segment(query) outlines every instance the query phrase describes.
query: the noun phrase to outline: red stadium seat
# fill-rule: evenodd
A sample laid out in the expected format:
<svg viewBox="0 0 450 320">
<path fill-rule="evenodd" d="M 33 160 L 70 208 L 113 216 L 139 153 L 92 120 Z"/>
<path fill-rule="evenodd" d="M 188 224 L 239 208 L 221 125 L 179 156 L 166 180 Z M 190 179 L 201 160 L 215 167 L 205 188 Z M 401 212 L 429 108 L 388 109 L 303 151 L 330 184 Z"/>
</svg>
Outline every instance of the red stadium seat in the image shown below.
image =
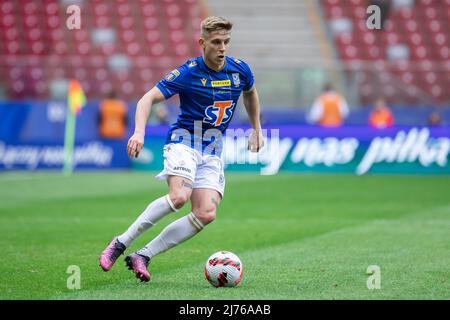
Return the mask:
<svg viewBox="0 0 450 320">
<path fill-rule="evenodd" d="M 58 0 L 45 0 L 41 2 L 2 0 L 0 4 L 0 54 L 5 55 L 5 65 L 1 69 L 7 71 L 7 92 L 16 97 L 34 96 L 44 99 L 49 93 L 47 89 L 51 80 L 75 77 L 81 81 L 89 98 L 103 95 L 113 88 L 118 88 L 126 97 L 135 98 L 150 88 L 153 82 L 165 75 L 167 66 L 181 64 L 189 56 L 200 53 L 196 45 L 201 18 L 199 4 L 194 0 L 166 0 L 162 1 L 146 0 L 127 1 L 119 0 L 96 0 L 80 2 L 82 13 L 82 28 L 78 30 L 69 30 L 65 25 L 66 13 Z M 107 59 L 115 53 L 126 54 L 131 60 L 130 69 L 125 73 L 116 74 L 108 69 Z M 96 28 L 111 28 L 115 34 L 115 43 L 93 43 L 92 32 Z M 20 58 L 28 64 L 23 68 L 10 68 L 18 63 Z"/>
<path fill-rule="evenodd" d="M 141 14 L 146 17 L 151 17 L 156 15 L 157 13 L 156 5 L 152 3 L 145 3 L 141 8 Z"/>
<path fill-rule="evenodd" d="M 117 7 L 117 12 L 119 16 L 131 16 L 131 7 L 129 3 L 119 3 Z"/>
<path fill-rule="evenodd" d="M 57 3 L 55 2 L 50 2 L 45 5 L 45 13 L 50 16 L 54 16 L 58 15 L 59 11 L 59 7 Z"/>
<path fill-rule="evenodd" d="M 14 6 L 13 1 L 4 1 L 0 6 L 0 13 L 3 15 L 12 14 L 14 10 Z"/>
<path fill-rule="evenodd" d="M 444 46 L 443 47 L 442 46 L 438 52 L 440 58 L 444 61 L 446 61 L 450 59 L 450 49 L 448 47 Z"/>
<path fill-rule="evenodd" d="M 10 41 L 5 44 L 6 53 L 9 54 L 15 54 L 19 53 L 21 48 L 19 42 L 14 40 L 12 41 Z"/>
<path fill-rule="evenodd" d="M 56 16 L 51 16 L 46 19 L 46 24 L 47 28 L 52 29 L 60 29 L 61 25 L 61 22 L 60 17 L 55 15 Z"/>
<path fill-rule="evenodd" d="M 364 11 L 368 2 L 364 0 L 320 0 L 325 19 L 330 22 L 337 18 L 346 18 L 352 21 L 353 29 L 347 33 L 336 35 L 334 40 L 339 57 L 348 65 L 366 61 L 363 65 L 373 67 L 376 62 L 384 62 L 378 78 L 372 79 L 366 75 L 360 82 L 360 95 L 361 101 L 373 101 L 379 93 L 379 81 L 386 83 L 403 83 L 402 92 L 395 92 L 387 86 L 380 88 L 393 101 L 405 101 L 410 102 L 419 101 L 419 96 L 424 94 L 438 101 L 450 102 L 449 80 L 450 60 L 450 40 L 448 32 L 450 17 L 450 0 L 416 0 L 411 7 L 392 8 L 381 32 L 368 30 L 366 24 L 366 15 Z M 386 51 L 394 45 L 400 45 L 399 49 L 409 48 L 409 56 L 402 60 L 397 60 L 391 63 L 386 61 Z M 390 53 L 396 55 L 401 51 L 390 51 Z"/>
<path fill-rule="evenodd" d="M 2 28 L 7 28 L 16 27 L 15 25 L 16 21 L 15 16 L 12 14 L 6 14 L 2 17 L 1 18 L 1 24 Z"/>
</svg>

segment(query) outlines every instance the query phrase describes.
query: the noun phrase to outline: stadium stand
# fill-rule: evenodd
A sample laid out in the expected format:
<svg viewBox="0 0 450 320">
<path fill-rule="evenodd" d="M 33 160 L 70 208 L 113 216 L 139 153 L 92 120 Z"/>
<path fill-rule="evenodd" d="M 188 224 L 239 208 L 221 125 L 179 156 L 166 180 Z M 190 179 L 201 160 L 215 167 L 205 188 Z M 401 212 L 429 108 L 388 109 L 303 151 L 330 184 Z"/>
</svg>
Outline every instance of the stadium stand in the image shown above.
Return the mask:
<svg viewBox="0 0 450 320">
<path fill-rule="evenodd" d="M 250 0 L 246 1 L 234 0 L 225 1 L 215 0 L 208 0 L 208 7 L 211 14 L 225 16 L 234 22 L 232 45 L 229 52 L 244 59 L 256 69 L 260 66 L 269 67 L 284 67 L 288 65 L 292 67 L 301 66 L 305 64 L 318 65 L 323 63 L 319 46 L 310 27 L 310 19 L 306 1 L 287 0 L 283 1 L 259 0 Z"/>
<path fill-rule="evenodd" d="M 305 1 L 289 0 L 278 1 L 264 0 L 249 0 L 245 1 L 235 0 L 224 1 L 218 0 L 208 0 L 208 8 L 211 15 L 222 15 L 234 22 L 230 55 L 243 59 L 250 64 L 258 80 L 258 91 L 265 106 L 284 106 L 297 109 L 302 106 L 312 102 L 315 96 L 321 89 L 321 85 L 311 89 L 303 90 L 305 82 L 312 83 L 311 79 L 304 79 L 302 68 L 323 68 L 326 64 L 326 57 L 324 57 L 322 45 L 328 45 L 327 41 L 323 43 L 319 39 L 316 30 L 312 25 L 313 17 L 317 12 L 315 1 L 309 0 Z M 321 22 L 317 18 L 318 26 Z"/>
<path fill-rule="evenodd" d="M 450 11 L 450 0 L 441 0 L 391 1 L 390 9 L 383 30 L 371 30 L 367 28 L 366 21 L 368 16 L 366 9 L 370 1 L 362 0 L 321 0 L 323 12 L 334 39 L 334 43 L 340 59 L 346 67 L 348 77 L 356 77 L 362 104 L 370 104 L 380 95 L 384 95 L 389 103 L 399 103 L 411 105 L 423 103 L 436 105 L 450 103 L 450 39 L 449 31 Z"/>
<path fill-rule="evenodd" d="M 389 104 L 414 105 L 436 105 L 449 103 L 450 69 L 450 41 L 449 36 L 450 0 L 393 0 L 384 30 L 369 30 L 366 25 L 368 0 L 287 0 L 276 2 L 266 0 L 230 1 L 208 0 L 207 4 L 210 14 L 223 15 L 235 23 L 230 54 L 244 59 L 251 65 L 256 77 L 263 107 L 308 108 L 323 85 L 333 75 L 338 88 L 345 90 L 351 106 L 371 105 L 380 95 L 384 96 Z M 200 21 L 206 14 L 201 1 L 193 0 L 91 0 L 45 0 L 41 1 L 21 0 L 5 0 L 0 2 L 0 99 L 32 99 L 64 98 L 67 79 L 73 77 L 80 80 L 89 99 L 100 99 L 113 89 L 125 100 L 136 100 L 156 81 L 172 68 L 183 63 L 187 57 L 200 54 L 200 49 L 196 42 Z M 81 30 L 70 30 L 66 27 L 67 5 L 77 3 L 81 8 Z M 323 32 L 323 26 L 329 27 L 329 33 Z"/>
<path fill-rule="evenodd" d="M 167 68 L 183 63 L 187 56 L 200 54 L 196 41 L 203 12 L 196 0 L 164 0 L 160 1 L 144 0 L 129 1 L 117 0 L 112 1 L 102 0 L 76 1 L 81 8 L 81 30 L 69 30 L 66 26 L 66 21 L 69 16 L 65 11 L 69 4 L 56 0 L 33 1 L 17 0 L 5 0 L 0 3 L 0 71 L 2 75 L 0 85 L 4 87 L 6 96 L 11 99 L 33 98 L 42 99 L 57 97 L 67 78 L 74 77 L 80 80 L 88 98 L 101 98 L 113 88 L 125 99 L 137 99 L 148 90 L 152 83 L 169 71 Z"/>
</svg>

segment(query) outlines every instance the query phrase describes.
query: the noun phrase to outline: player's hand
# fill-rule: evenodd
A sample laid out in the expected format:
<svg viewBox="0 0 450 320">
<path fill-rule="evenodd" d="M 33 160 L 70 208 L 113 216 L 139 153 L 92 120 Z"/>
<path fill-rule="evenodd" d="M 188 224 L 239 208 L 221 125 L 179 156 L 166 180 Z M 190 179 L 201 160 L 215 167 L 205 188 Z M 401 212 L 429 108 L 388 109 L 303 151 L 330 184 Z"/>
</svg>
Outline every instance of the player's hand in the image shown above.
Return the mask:
<svg viewBox="0 0 450 320">
<path fill-rule="evenodd" d="M 144 134 L 134 133 L 129 140 L 127 146 L 127 153 L 130 158 L 134 158 L 133 157 L 137 158 L 139 154 L 142 149 L 144 142 Z"/>
<path fill-rule="evenodd" d="M 250 152 L 259 152 L 260 150 L 264 145 L 264 141 L 263 136 L 261 130 L 252 130 L 252 131 L 249 137 L 248 150 L 250 150 Z"/>
</svg>

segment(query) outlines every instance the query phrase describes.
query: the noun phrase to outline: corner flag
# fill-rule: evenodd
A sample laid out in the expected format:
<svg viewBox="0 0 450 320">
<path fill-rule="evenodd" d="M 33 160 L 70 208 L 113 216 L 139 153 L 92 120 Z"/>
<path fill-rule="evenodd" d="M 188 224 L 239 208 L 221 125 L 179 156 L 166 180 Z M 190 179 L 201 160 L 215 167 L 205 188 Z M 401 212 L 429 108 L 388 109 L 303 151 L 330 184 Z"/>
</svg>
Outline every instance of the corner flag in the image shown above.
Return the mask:
<svg viewBox="0 0 450 320">
<path fill-rule="evenodd" d="M 68 104 L 69 108 L 72 112 L 72 113 L 77 115 L 81 112 L 80 111 L 84 106 L 86 102 L 86 98 L 82 88 L 81 85 L 78 80 L 70 80 L 68 90 Z"/>
<path fill-rule="evenodd" d="M 72 163 L 73 159 L 73 153 L 75 138 L 75 134 L 76 116 L 78 116 L 81 110 L 86 104 L 86 98 L 81 85 L 78 80 L 70 80 L 68 88 L 67 101 L 68 106 L 66 114 L 65 138 L 64 143 L 64 163 L 63 172 L 67 174 L 71 174 L 73 167 Z"/>
</svg>

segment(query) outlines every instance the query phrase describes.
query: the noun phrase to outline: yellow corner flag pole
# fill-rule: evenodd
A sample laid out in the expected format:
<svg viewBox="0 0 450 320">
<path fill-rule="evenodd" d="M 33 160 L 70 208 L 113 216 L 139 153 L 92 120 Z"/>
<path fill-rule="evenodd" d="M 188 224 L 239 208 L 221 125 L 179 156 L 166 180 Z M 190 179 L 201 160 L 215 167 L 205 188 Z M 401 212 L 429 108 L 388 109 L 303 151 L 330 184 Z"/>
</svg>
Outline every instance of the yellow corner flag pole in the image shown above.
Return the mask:
<svg viewBox="0 0 450 320">
<path fill-rule="evenodd" d="M 75 116 L 69 108 L 66 113 L 65 137 L 64 142 L 64 163 L 63 170 L 64 174 L 69 175 L 72 173 L 73 169 L 73 161 L 72 163 L 75 137 L 75 130 L 76 120 Z"/>
<path fill-rule="evenodd" d="M 81 109 L 85 106 L 86 98 L 80 83 L 76 80 L 70 80 L 68 90 L 68 98 L 67 100 L 68 106 L 66 114 L 65 137 L 64 142 L 64 157 L 63 174 L 70 175 L 73 171 L 73 155 L 75 140 L 76 116 L 80 113 Z"/>
</svg>

